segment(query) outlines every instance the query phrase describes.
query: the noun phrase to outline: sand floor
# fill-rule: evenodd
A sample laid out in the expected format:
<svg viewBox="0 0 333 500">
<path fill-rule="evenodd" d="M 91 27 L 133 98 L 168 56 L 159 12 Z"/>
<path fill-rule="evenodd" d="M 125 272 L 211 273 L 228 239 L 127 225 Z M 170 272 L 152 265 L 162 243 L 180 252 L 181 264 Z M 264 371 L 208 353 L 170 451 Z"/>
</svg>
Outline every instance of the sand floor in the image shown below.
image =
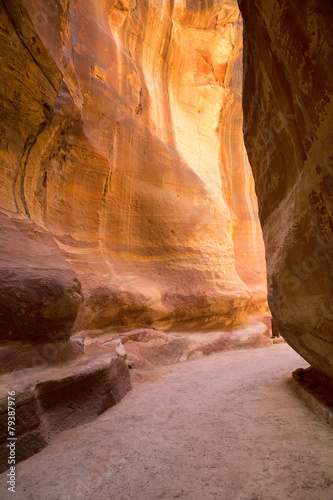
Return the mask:
<svg viewBox="0 0 333 500">
<path fill-rule="evenodd" d="M 152 500 L 177 498 L 196 500 L 333 500 L 333 433 L 331 428 L 315 416 L 290 388 L 290 378 L 292 370 L 308 365 L 287 344 L 280 344 L 268 348 L 221 353 L 179 364 L 161 368 L 149 379 L 137 384 L 121 403 L 108 410 L 92 423 L 64 432 L 56 437 L 46 449 L 17 466 L 16 494 L 6 491 L 6 473 L 0 476 L 0 499 L 31 500 Z"/>
</svg>

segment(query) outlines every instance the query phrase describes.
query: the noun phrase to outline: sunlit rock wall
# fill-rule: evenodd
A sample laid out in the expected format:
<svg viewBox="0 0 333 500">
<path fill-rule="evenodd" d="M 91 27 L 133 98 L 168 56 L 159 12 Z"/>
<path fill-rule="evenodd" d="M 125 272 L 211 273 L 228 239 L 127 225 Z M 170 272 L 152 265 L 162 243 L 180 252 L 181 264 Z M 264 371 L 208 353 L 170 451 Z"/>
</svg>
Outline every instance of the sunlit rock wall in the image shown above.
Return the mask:
<svg viewBox="0 0 333 500">
<path fill-rule="evenodd" d="M 300 2 L 288 2 L 280 0 L 243 0 L 240 4 L 244 19 L 244 97 L 245 141 L 254 174 L 259 203 L 259 211 L 264 235 L 268 268 L 268 287 L 270 307 L 279 329 L 289 344 L 317 369 L 333 377 L 333 143 L 332 139 L 333 121 L 333 31 L 333 4 L 325 0 L 307 0 Z"/>
<path fill-rule="evenodd" d="M 165 330 L 206 330 L 246 324 L 248 313 L 259 314 L 266 310 L 264 254 L 251 173 L 243 145 L 240 96 L 242 35 L 237 2 L 230 1 L 108 0 L 60 0 L 5 1 L 1 10 L 1 171 L 1 212 L 11 225 L 2 262 L 4 275 L 14 267 L 17 278 L 28 267 L 32 280 L 14 284 L 11 293 L 13 308 L 21 308 L 20 292 L 28 296 L 33 288 L 37 294 L 34 307 L 28 301 L 15 329 L 10 326 L 10 314 L 2 313 L 1 334 L 3 338 L 36 337 L 74 326 L 75 330 L 112 328 L 116 330 L 153 324 Z M 54 270 L 49 300 L 56 304 L 50 313 L 43 301 L 43 283 L 49 284 L 48 266 Z M 37 319 L 46 316 L 49 322 L 45 327 L 24 329 L 27 317 Z M 31 243 L 21 244 L 22 252 L 14 255 L 11 250 L 17 243 L 17 232 Z M 64 318 L 56 328 L 53 323 Z"/>
</svg>

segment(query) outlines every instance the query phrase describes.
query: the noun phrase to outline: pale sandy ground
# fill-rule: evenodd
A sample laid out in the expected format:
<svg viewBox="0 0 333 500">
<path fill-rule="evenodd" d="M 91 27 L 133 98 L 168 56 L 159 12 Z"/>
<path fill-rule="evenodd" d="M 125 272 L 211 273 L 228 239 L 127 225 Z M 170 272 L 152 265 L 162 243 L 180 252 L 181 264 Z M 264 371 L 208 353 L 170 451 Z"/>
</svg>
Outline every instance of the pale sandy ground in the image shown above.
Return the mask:
<svg viewBox="0 0 333 500">
<path fill-rule="evenodd" d="M 283 344 L 261 349 L 223 353 L 160 369 L 157 378 L 140 383 L 119 405 L 108 410 L 92 423 L 61 434 L 41 453 L 18 465 L 17 493 L 6 493 L 6 474 L 0 475 L 0 498 L 21 500 L 130 500 L 186 499 L 197 500 L 286 500 L 333 500 L 333 430 L 318 419 L 294 393 L 289 383 L 292 370 L 308 365 L 288 346 Z"/>
</svg>

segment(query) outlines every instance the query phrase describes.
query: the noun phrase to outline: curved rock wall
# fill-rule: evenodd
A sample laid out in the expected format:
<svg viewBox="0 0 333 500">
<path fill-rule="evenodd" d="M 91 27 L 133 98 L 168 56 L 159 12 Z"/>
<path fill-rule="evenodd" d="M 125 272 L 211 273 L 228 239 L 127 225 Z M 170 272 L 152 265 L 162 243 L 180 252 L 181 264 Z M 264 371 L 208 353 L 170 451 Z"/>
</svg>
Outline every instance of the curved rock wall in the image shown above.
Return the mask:
<svg viewBox="0 0 333 500">
<path fill-rule="evenodd" d="M 58 329 L 69 328 L 79 311 L 74 328 L 78 330 L 112 328 L 116 330 L 151 325 L 167 330 L 205 330 L 246 324 L 248 313 L 259 314 L 266 310 L 264 253 L 251 174 L 243 144 L 240 97 L 242 36 L 237 2 L 229 0 L 193 1 L 87 0 L 57 1 L 45 0 L 2 1 L 1 20 L 1 55 L 2 59 L 1 96 L 1 156 L 3 179 L 1 186 L 1 211 L 13 227 L 1 262 L 5 273 L 10 269 L 30 269 L 32 274 L 40 274 L 41 283 L 49 283 L 48 267 L 54 269 L 53 288 L 58 290 L 59 307 L 49 311 L 40 297 L 33 308 L 29 302 L 14 333 L 9 324 L 11 311 L 1 325 L 1 338 L 12 338 L 49 336 L 55 314 L 63 319 Z M 40 318 L 38 307 L 42 307 L 51 325 L 24 329 L 27 317 Z M 13 285 L 12 300 L 17 308 L 21 302 L 19 287 L 27 296 L 31 291 L 31 282 Z M 16 260 L 11 249 L 18 243 L 13 229 L 30 241 Z M 28 263 L 24 251 L 33 253 L 37 261 Z M 36 286 L 43 298 L 43 287 Z"/>
<path fill-rule="evenodd" d="M 254 174 L 259 204 L 259 212 L 264 234 L 268 272 L 268 288 L 269 304 L 278 328 L 289 344 L 312 365 L 329 376 L 333 376 L 333 205 L 333 145 L 332 141 L 333 115 L 333 78 L 331 70 L 333 62 L 333 38 L 332 33 L 333 7 L 331 2 L 310 0 L 295 2 L 257 0 L 249 1 L 243 0 L 240 4 L 244 20 L 244 62 L 245 66 L 244 93 L 245 142 Z"/>
</svg>

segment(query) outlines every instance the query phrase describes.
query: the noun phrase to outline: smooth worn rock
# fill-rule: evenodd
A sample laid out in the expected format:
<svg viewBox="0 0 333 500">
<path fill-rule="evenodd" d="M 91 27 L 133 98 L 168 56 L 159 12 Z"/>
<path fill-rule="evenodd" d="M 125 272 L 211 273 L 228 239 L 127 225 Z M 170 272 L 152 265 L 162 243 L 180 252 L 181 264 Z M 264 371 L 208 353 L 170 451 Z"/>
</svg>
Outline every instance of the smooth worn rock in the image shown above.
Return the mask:
<svg viewBox="0 0 333 500">
<path fill-rule="evenodd" d="M 15 405 L 16 423 L 15 427 L 16 447 L 16 463 L 26 459 L 44 448 L 55 434 L 93 420 L 104 411 L 119 402 L 131 388 L 129 372 L 125 359 L 105 350 L 101 353 L 91 352 L 87 355 L 74 362 L 47 369 L 39 368 L 16 372 L 2 377 L 0 383 L 0 472 L 8 469 L 8 449 L 6 445 L 8 441 L 8 386 L 15 392 Z"/>
<path fill-rule="evenodd" d="M 245 142 L 254 175 L 259 204 L 259 213 L 263 229 L 266 251 L 269 305 L 278 330 L 292 347 L 320 372 L 333 376 L 333 155 L 332 131 L 333 127 L 333 78 L 331 70 L 333 62 L 333 4 L 324 0 L 296 2 L 255 0 L 239 2 L 244 20 L 244 92 L 243 97 Z"/>
<path fill-rule="evenodd" d="M 292 377 L 292 383 L 294 388 L 298 394 L 304 401 L 310 409 L 314 411 L 321 419 L 333 428 L 333 379 L 326 376 L 311 367 L 306 369 L 301 368 L 293 372 Z"/>
<path fill-rule="evenodd" d="M 75 273 L 67 264 L 65 259 L 58 249 L 32 240 L 24 235 L 7 216 L 0 214 L 1 227 L 0 236 L 0 341 L 3 345 L 14 340 L 19 340 L 29 342 L 57 342 L 67 340 L 71 334 L 72 328 L 82 301 L 81 287 Z"/>
<path fill-rule="evenodd" d="M 241 77 L 242 28 L 236 0 L 197 2 L 194 8 L 183 0 L 176 2 L 89 1 L 53 2 L 13 0 L 2 9 L 0 47 L 2 70 L 0 89 L 1 105 L 1 160 L 3 179 L 0 189 L 1 209 L 27 238 L 46 246 L 50 254 L 60 251 L 81 284 L 84 298 L 74 325 L 74 331 L 110 328 L 117 332 L 151 325 L 167 331 L 206 331 L 247 325 L 249 314 L 261 314 L 267 312 L 263 243 L 258 217 L 253 181 L 243 143 L 240 99 Z M 58 282 L 42 268 L 28 271 L 23 264 L 14 277 L 27 283 L 21 301 L 27 304 L 27 315 L 14 319 L 18 324 L 14 330 L 5 325 L 5 332 L 18 338 L 40 338 L 62 328 L 68 337 L 80 301 L 78 288 L 68 286 L 73 275 L 67 269 L 58 273 Z M 11 318 L 16 314 L 15 301 L 9 304 Z M 4 294 L 9 297 L 5 283 Z M 54 301 L 53 310 L 48 301 Z"/>
<path fill-rule="evenodd" d="M 191 359 L 217 352 L 241 349 L 266 347 L 272 345 L 271 334 L 269 329 L 264 323 L 251 319 L 251 325 L 246 328 L 241 328 L 205 333 L 165 333 L 161 331 L 150 329 L 138 329 L 122 334 L 119 339 L 114 339 L 112 334 L 105 332 L 95 337 L 87 336 L 84 342 L 86 347 L 91 346 L 95 348 L 96 344 L 104 348 L 108 348 L 121 355 L 127 360 L 127 364 L 133 369 L 150 370 L 157 366 L 167 365 L 187 361 Z"/>
<path fill-rule="evenodd" d="M 91 420 L 129 391 L 128 363 L 166 364 L 225 349 L 271 344 L 266 326 L 249 326 L 248 316 L 267 313 L 264 251 L 252 176 L 242 139 L 241 78 L 242 27 L 236 0 L 187 2 L 78 0 L 57 3 L 50 0 L 3 1 L 0 13 L 0 144 L 1 183 L 0 188 L 0 351 L 2 387 L 16 388 L 17 377 L 28 386 L 17 386 L 19 412 L 25 419 L 18 433 L 19 461 L 41 449 L 55 432 Z M 126 345 L 115 339 L 121 332 L 148 327 L 163 330 L 146 342 L 130 339 Z M 100 332 L 110 331 L 112 345 L 85 345 L 86 332 Z M 184 335 L 194 331 L 194 337 Z"/>
<path fill-rule="evenodd" d="M 18 342 L 9 343 L 5 346 L 0 348 L 0 375 L 39 366 L 49 366 L 58 365 L 75 360 L 84 354 L 84 347 L 77 340 L 54 343 L 40 343 L 31 345 Z"/>
</svg>

